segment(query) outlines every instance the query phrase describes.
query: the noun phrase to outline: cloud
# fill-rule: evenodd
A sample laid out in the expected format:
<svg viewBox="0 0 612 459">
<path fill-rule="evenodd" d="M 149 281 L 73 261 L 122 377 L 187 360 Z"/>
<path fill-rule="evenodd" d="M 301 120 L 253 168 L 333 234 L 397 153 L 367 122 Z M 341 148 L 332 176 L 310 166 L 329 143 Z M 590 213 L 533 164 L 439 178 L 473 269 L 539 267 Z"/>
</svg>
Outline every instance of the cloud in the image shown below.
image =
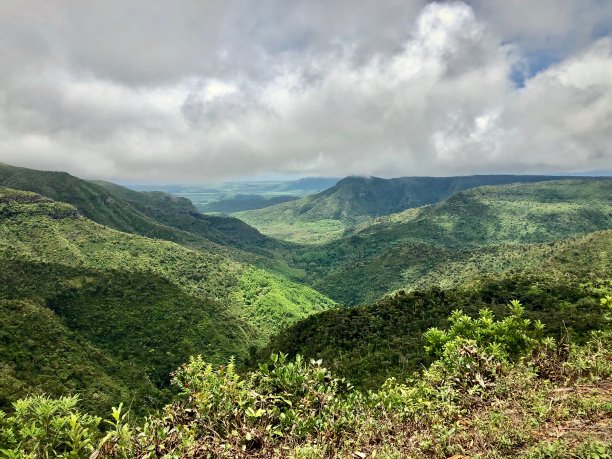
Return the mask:
<svg viewBox="0 0 612 459">
<path fill-rule="evenodd" d="M 62 1 L 0 6 L 0 95 L 0 161 L 38 168 L 67 170 L 80 176 L 143 181 L 206 181 L 261 174 L 320 175 L 441 175 L 474 173 L 583 171 L 612 168 L 612 63 L 611 40 L 602 24 L 610 10 L 605 2 L 593 0 L 585 12 L 578 12 L 578 1 L 538 2 L 531 19 L 519 20 L 520 2 L 385 2 L 382 7 L 368 1 L 303 2 L 296 8 L 279 1 L 179 2 L 169 9 L 166 2 L 81 2 Z M 555 53 L 553 66 L 532 61 L 540 53 Z M 584 31 L 573 41 L 563 25 Z M 515 72 L 526 74 L 523 87 L 516 86 Z"/>
</svg>

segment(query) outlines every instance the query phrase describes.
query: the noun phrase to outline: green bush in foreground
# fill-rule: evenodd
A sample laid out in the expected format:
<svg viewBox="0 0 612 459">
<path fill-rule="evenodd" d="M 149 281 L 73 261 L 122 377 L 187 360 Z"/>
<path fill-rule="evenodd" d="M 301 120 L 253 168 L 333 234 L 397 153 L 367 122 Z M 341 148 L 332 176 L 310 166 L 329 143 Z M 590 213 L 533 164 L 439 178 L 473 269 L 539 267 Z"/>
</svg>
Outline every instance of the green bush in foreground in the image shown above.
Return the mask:
<svg viewBox="0 0 612 459">
<path fill-rule="evenodd" d="M 476 457 L 607 457 L 612 431 L 590 435 L 588 428 L 591 419 L 612 419 L 612 406 L 609 379 L 612 374 L 611 331 L 597 332 L 585 347 L 572 346 L 564 358 L 552 339 L 541 340 L 542 324 L 523 319 L 520 303 L 512 303 L 512 315 L 497 322 L 489 311 L 482 311 L 478 319 L 470 319 L 459 312 L 452 313 L 449 330 L 430 329 L 426 334 L 428 350 L 438 358 L 430 367 L 404 384 L 390 378 L 380 389 L 363 393 L 330 373 L 317 361 L 306 362 L 300 356 L 289 362 L 284 354 L 274 355 L 256 371 L 242 375 L 236 372 L 233 362 L 216 367 L 195 356 L 174 374 L 173 382 L 181 392 L 177 400 L 162 411 L 134 425 L 120 407 L 115 409 L 104 433 L 99 419 L 78 412 L 75 397 L 55 400 L 37 396 L 18 401 L 12 415 L 0 414 L 0 458 L 140 458 L 267 457 L 317 458 L 330 457 L 387 457 L 441 458 L 463 453 Z M 587 433 L 566 443 L 553 443 L 543 432 L 578 415 Z M 584 383 L 568 391 L 564 384 L 577 379 Z M 589 386 L 589 392 L 581 393 L 579 388 Z"/>
<path fill-rule="evenodd" d="M 98 429 L 100 418 L 81 413 L 76 407 L 78 401 L 77 397 L 63 397 L 59 399 L 51 399 L 45 396 L 35 396 L 19 400 L 14 403 L 14 413 L 9 417 L 0 411 L 0 457 L 13 458 L 75 458 L 88 457 L 97 445 Z"/>
</svg>

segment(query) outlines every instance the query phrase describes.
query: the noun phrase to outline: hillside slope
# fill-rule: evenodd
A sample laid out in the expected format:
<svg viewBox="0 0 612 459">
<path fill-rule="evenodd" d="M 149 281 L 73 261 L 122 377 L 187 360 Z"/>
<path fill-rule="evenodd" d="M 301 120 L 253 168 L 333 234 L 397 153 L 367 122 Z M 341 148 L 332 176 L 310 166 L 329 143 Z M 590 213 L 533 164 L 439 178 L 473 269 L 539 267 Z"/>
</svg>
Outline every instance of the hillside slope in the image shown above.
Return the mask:
<svg viewBox="0 0 612 459">
<path fill-rule="evenodd" d="M 102 181 L 86 181 L 64 172 L 40 171 L 0 164 L 0 186 L 15 189 L 34 192 L 58 201 L 69 203 L 76 207 L 82 215 L 98 223 L 120 231 L 171 241 L 208 250 L 224 250 L 218 245 L 256 250 L 273 242 L 245 223 L 235 218 L 210 216 L 200 214 L 189 200 L 160 192 L 137 192 L 122 186 Z"/>
<path fill-rule="evenodd" d="M 426 363 L 425 355 L 422 351 L 422 332 L 431 326 L 442 326 L 451 311 L 459 308 L 472 315 L 485 306 L 500 314 L 507 313 L 506 305 L 508 298 L 519 299 L 527 308 L 529 318 L 542 320 L 547 326 L 548 332 L 558 336 L 569 332 L 579 339 L 601 324 L 604 312 L 599 299 L 612 289 L 612 231 L 608 230 L 565 241 L 543 244 L 507 246 L 493 257 L 475 257 L 462 264 L 459 260 L 429 277 L 422 277 L 420 285 L 425 288 L 410 292 L 402 291 L 387 297 L 372 305 L 336 309 L 309 317 L 282 331 L 260 355 L 262 359 L 271 352 L 284 352 L 292 355 L 301 354 L 308 358 L 323 358 L 331 368 L 355 384 L 372 387 L 381 383 L 389 376 L 401 376 Z"/>
<path fill-rule="evenodd" d="M 346 228 L 372 218 L 391 214 L 414 208 L 439 202 L 460 191 L 485 185 L 496 185 L 521 182 L 525 183 L 538 181 L 560 179 L 552 176 L 506 176 L 500 175 L 486 176 L 461 177 L 406 177 L 387 179 L 372 177 L 348 177 L 339 181 L 332 187 L 317 194 L 294 201 L 256 210 L 238 213 L 234 215 L 268 235 L 296 242 L 319 243 L 339 237 Z"/>
<path fill-rule="evenodd" d="M 392 291 L 422 285 L 423 279 L 455 262 L 463 262 L 475 257 L 479 259 L 502 260 L 509 245 L 552 242 L 593 232 L 612 228 L 612 179 L 581 179 L 476 188 L 460 192 L 443 202 L 383 217 L 354 228 L 343 238 L 324 245 L 307 247 L 294 257 L 295 264 L 305 270 L 315 288 L 342 303 L 350 305 L 371 302 Z M 520 262 L 520 256 L 499 263 L 495 271 L 507 269 Z"/>
<path fill-rule="evenodd" d="M 119 232 L 97 224 L 81 216 L 75 207 L 27 192 L 0 188 L 0 300 L 29 302 L 53 311 L 65 326 L 120 361 L 137 365 L 157 385 L 162 387 L 168 383 L 169 373 L 193 354 L 202 354 L 215 361 L 225 361 L 232 355 L 244 359 L 250 347 L 263 343 L 272 332 L 308 315 L 334 306 L 332 301 L 308 287 L 293 283 L 283 278 L 216 253 L 191 250 L 173 243 Z"/>
<path fill-rule="evenodd" d="M 140 404 L 134 407 L 136 412 L 143 412 L 165 400 L 166 396 L 148 380 L 146 372 L 132 363 L 118 359 L 95 345 L 79 333 L 66 326 L 58 315 L 48 308 L 32 300 L 0 300 L 0 410 L 8 410 L 12 401 L 36 393 L 45 393 L 61 396 L 77 393 L 81 398 L 83 406 L 89 412 L 107 412 L 119 402 L 130 403 L 136 399 Z"/>
<path fill-rule="evenodd" d="M 0 164 L 0 186 L 37 193 L 55 200 L 72 204 L 84 216 L 98 223 L 123 232 L 174 242 L 190 248 L 215 253 L 274 272 L 286 277 L 299 280 L 301 272 L 287 263 L 285 253 L 293 250 L 292 245 L 265 236 L 236 218 L 204 215 L 198 212 L 189 200 L 163 192 L 151 191 L 137 192 L 122 186 L 102 181 L 86 181 L 63 172 L 40 171 Z"/>
<path fill-rule="evenodd" d="M 108 182 L 96 181 L 95 183 L 109 192 L 127 202 L 130 206 L 158 223 L 196 235 L 218 244 L 231 246 L 249 250 L 268 245 L 272 245 L 273 241 L 263 235 L 256 230 L 237 218 L 206 215 L 199 213 L 193 204 L 188 199 L 157 191 L 150 191 L 138 192 L 122 186 Z"/>
</svg>

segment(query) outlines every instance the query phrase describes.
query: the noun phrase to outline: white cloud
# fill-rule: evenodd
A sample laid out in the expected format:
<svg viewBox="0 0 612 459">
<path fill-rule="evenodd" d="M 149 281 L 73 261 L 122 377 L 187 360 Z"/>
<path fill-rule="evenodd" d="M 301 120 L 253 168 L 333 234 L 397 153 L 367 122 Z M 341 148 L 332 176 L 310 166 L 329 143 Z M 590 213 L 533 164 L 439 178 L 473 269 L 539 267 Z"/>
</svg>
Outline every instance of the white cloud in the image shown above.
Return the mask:
<svg viewBox="0 0 612 459">
<path fill-rule="evenodd" d="M 240 0 L 232 3 L 181 2 L 175 11 L 163 11 L 163 4 L 145 7 L 128 32 L 124 14 L 136 14 L 140 2 L 126 2 L 125 10 L 94 2 L 80 9 L 67 1 L 58 5 L 76 7 L 73 17 L 46 2 L 37 10 L 18 9 L 2 17 L 21 27 L 0 27 L 0 119 L 0 161 L 38 168 L 62 169 L 84 176 L 115 179 L 197 181 L 265 173 L 340 175 L 361 174 L 386 176 L 494 172 L 557 172 L 612 168 L 612 62 L 610 38 L 588 39 L 583 35 L 558 61 L 517 88 L 510 75 L 530 62 L 525 37 L 537 37 L 537 26 L 517 19 L 514 2 L 431 3 L 391 1 L 376 9 L 370 2 L 333 2 L 327 10 L 310 1 L 290 10 L 271 0 L 255 4 Z M 553 37 L 561 44 L 568 39 L 555 21 L 543 21 L 540 44 Z M 588 30 L 600 30 L 598 15 L 582 13 L 576 16 Z M 556 14 L 561 22 L 577 7 L 575 2 L 564 0 Z M 89 44 L 78 39 L 85 27 L 97 32 Z M 546 16 L 542 6 L 533 14 Z M 346 20 L 333 22 L 326 15 Z"/>
</svg>

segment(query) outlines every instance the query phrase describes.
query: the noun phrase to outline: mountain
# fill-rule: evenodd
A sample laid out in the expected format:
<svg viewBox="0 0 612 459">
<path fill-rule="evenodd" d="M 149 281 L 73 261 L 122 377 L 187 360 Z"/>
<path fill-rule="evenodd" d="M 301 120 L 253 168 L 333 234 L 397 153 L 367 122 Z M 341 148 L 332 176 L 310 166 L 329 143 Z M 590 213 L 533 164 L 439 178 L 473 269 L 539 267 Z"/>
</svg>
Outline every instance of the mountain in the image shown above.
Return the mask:
<svg viewBox="0 0 612 459">
<path fill-rule="evenodd" d="M 332 187 L 319 193 L 294 201 L 256 210 L 238 213 L 234 215 L 255 227 L 265 234 L 278 238 L 296 242 L 317 243 L 324 242 L 340 237 L 345 229 L 360 222 L 368 221 L 373 218 L 439 202 L 460 191 L 485 185 L 496 185 L 521 182 L 526 183 L 539 181 L 560 179 L 560 177 L 544 176 L 525 176 L 484 175 L 464 177 L 406 177 L 387 179 L 372 177 L 348 177 L 339 181 Z"/>
<path fill-rule="evenodd" d="M 284 183 L 281 188 L 286 191 L 296 191 L 298 190 L 306 192 L 318 192 L 329 188 L 335 185 L 340 180 L 339 178 L 321 177 L 307 177 L 290 181 Z"/>
<path fill-rule="evenodd" d="M 612 229 L 554 243 L 507 246 L 494 256 L 474 257 L 466 261 L 455 260 L 453 265 L 443 268 L 434 275 L 421 278 L 422 289 L 398 292 L 370 305 L 335 309 L 309 317 L 281 331 L 259 355 L 259 360 L 275 351 L 317 359 L 322 358 L 335 373 L 362 387 L 376 387 L 389 377 L 401 377 L 428 363 L 424 350 L 422 332 L 430 327 L 445 327 L 447 316 L 457 308 L 473 316 L 482 308 L 490 308 L 498 315 L 508 314 L 507 303 L 509 298 L 520 300 L 527 308 L 527 317 L 543 321 L 552 336 L 562 336 L 568 334 L 576 340 L 584 339 L 590 330 L 598 329 L 604 319 L 600 299 L 609 286 L 612 269 Z"/>
<path fill-rule="evenodd" d="M 129 390 L 134 371 L 147 376 L 138 389 L 145 394 L 167 386 L 170 373 L 192 355 L 203 354 L 209 360 L 222 362 L 233 356 L 244 360 L 250 348 L 262 345 L 272 333 L 307 315 L 333 307 L 332 301 L 308 287 L 293 283 L 282 277 L 233 259 L 221 253 L 190 249 L 171 242 L 120 232 L 96 223 L 82 216 L 76 207 L 29 192 L 0 188 L 0 300 L 3 304 L 1 322 L 17 329 L 20 320 L 48 322 L 57 331 L 49 341 L 46 334 L 33 333 L 22 343 L 23 334 L 2 332 L 1 373 L 19 381 L 24 391 L 37 389 L 40 379 L 47 381 L 46 391 L 61 394 L 66 373 L 85 372 L 80 379 L 83 392 L 92 393 L 95 373 L 114 380 L 109 389 L 112 393 L 137 394 L 136 390 Z M 87 362 L 89 349 L 92 355 L 104 356 L 94 362 Z M 71 343 L 85 342 L 82 353 Z M 62 374 L 53 372 L 57 364 L 65 368 Z M 9 384 L 3 375 L 0 388 Z M 171 207 L 185 204 L 180 202 L 167 204 Z M 104 398 L 111 395 L 102 389 Z M 33 355 L 23 349 L 32 349 Z"/>
<path fill-rule="evenodd" d="M 69 203 L 76 207 L 80 214 L 98 223 L 120 231 L 173 242 L 196 249 L 217 253 L 287 275 L 294 276 L 293 269 L 277 256 L 276 251 L 287 250 L 288 245 L 263 235 L 237 218 L 205 215 L 198 212 L 189 200 L 162 192 L 137 192 L 122 186 L 102 181 L 87 181 L 63 172 L 40 171 L 0 164 L 0 186 L 37 193 L 57 201 Z"/>
<path fill-rule="evenodd" d="M 362 304 L 375 301 L 384 295 L 398 289 L 409 289 L 423 284 L 425 279 L 442 269 L 473 258 L 494 260 L 496 271 L 507 269 L 520 262 L 520 257 L 502 262 L 508 245 L 552 242 L 593 232 L 612 228 L 612 178 L 564 180 L 474 188 L 457 193 L 443 202 L 382 217 L 352 228 L 341 238 L 322 245 L 305 247 L 293 257 L 294 264 L 305 271 L 310 284 L 335 300 L 346 305 Z"/>
<path fill-rule="evenodd" d="M 216 212 L 223 213 L 236 212 L 240 210 L 247 210 L 245 206 L 251 209 L 266 207 L 290 198 L 298 199 L 304 196 L 322 191 L 334 185 L 339 179 L 335 178 L 307 177 L 296 180 L 254 181 L 238 181 L 217 183 L 206 185 L 171 185 L 163 184 L 151 185 L 133 184 L 128 187 L 138 191 L 163 191 L 170 194 L 187 198 L 192 202 L 200 212 Z"/>
<path fill-rule="evenodd" d="M 205 213 L 219 213 L 226 214 L 249 210 L 259 209 L 282 203 L 293 201 L 300 198 L 297 196 L 286 195 L 267 197 L 263 195 L 253 194 L 237 194 L 232 197 L 223 199 L 200 206 L 200 210 Z"/>
<path fill-rule="evenodd" d="M 188 244 L 190 237 L 186 232 L 205 238 L 190 242 L 200 245 L 204 245 L 211 251 L 216 244 L 238 247 L 258 248 L 259 244 L 263 246 L 270 240 L 256 230 L 236 218 L 201 215 L 189 200 L 160 192 L 137 192 L 122 186 L 102 181 L 93 182 L 80 179 L 64 172 L 40 171 L 0 164 L 0 186 L 37 193 L 55 200 L 72 204 L 86 217 L 98 223 L 121 231 Z"/>
<path fill-rule="evenodd" d="M 198 212 L 192 203 L 188 199 L 157 191 L 149 191 L 137 192 L 125 187 L 108 182 L 99 181 L 95 183 L 111 193 L 114 198 L 118 198 L 157 223 L 202 237 L 218 244 L 242 248 L 252 248 L 265 245 L 270 240 L 242 221 L 232 217 L 224 217 L 205 215 Z"/>
</svg>

